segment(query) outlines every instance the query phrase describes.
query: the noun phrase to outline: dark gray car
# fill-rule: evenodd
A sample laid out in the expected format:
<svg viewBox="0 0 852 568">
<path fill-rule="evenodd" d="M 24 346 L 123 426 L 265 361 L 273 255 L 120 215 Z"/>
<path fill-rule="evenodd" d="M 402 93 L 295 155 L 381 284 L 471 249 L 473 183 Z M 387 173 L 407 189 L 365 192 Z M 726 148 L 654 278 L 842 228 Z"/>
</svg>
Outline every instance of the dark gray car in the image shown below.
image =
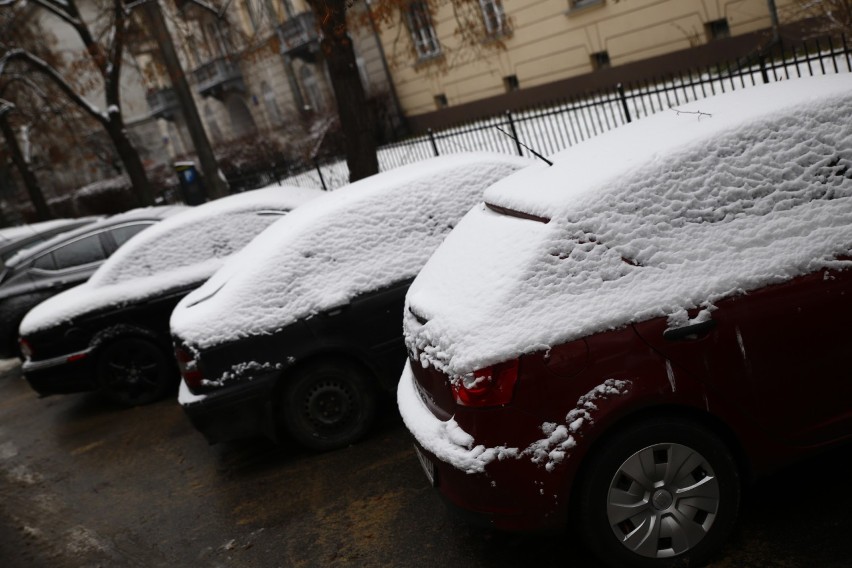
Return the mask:
<svg viewBox="0 0 852 568">
<path fill-rule="evenodd" d="M 26 225 L 0 229 L 0 273 L 5 267 L 5 261 L 17 254 L 21 249 L 32 247 L 61 233 L 66 232 L 96 221 L 98 217 L 88 217 L 75 219 L 61 219 Z"/>
<path fill-rule="evenodd" d="M 33 307 L 49 297 L 87 280 L 101 263 L 133 235 L 173 213 L 183 210 L 183 206 L 170 206 L 139 209 L 113 216 L 61 234 L 41 243 L 19 252 L 7 260 L 5 266 L 0 273 L 0 357 L 18 357 L 17 338 L 19 324 L 27 312 Z"/>
</svg>

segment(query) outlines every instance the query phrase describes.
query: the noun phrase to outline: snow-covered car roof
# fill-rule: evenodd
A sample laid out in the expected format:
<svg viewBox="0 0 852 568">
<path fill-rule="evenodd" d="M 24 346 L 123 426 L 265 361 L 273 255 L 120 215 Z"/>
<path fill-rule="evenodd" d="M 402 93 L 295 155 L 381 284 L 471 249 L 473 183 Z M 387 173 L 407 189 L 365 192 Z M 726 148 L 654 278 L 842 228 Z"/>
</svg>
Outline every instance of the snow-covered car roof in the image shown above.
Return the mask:
<svg viewBox="0 0 852 568">
<path fill-rule="evenodd" d="M 121 305 L 146 299 L 166 291 L 192 285 L 209 277 L 224 263 L 225 259 L 239 250 L 284 213 L 320 195 L 322 191 L 286 186 L 273 186 L 230 196 L 185 210 L 135 235 L 105 261 L 86 283 L 61 293 L 47 300 L 29 312 L 21 325 L 21 334 L 28 334 L 104 307 Z"/>
<path fill-rule="evenodd" d="M 172 314 L 172 332 L 190 345 L 202 348 L 257 334 L 273 332 L 301 318 L 343 305 L 358 295 L 380 289 L 414 276 L 459 218 L 482 198 L 482 191 L 490 184 L 530 164 L 528 159 L 494 154 L 474 153 L 435 158 L 372 176 L 340 189 L 297 210 L 262 234 L 201 287 L 183 299 Z"/>
<path fill-rule="evenodd" d="M 61 243 L 72 240 L 78 236 L 107 227 L 115 226 L 125 222 L 129 222 L 145 220 L 160 220 L 185 210 L 185 206 L 170 205 L 168 206 L 156 206 L 139 208 L 110 216 L 57 235 L 47 240 L 39 242 L 30 247 L 21 250 L 7 260 L 7 266 L 14 267 Z"/>
<path fill-rule="evenodd" d="M 852 73 L 827 77 L 793 80 L 751 88 L 696 102 L 614 130 L 554 156 L 552 168 L 537 164 L 490 187 L 485 194 L 486 204 L 474 208 L 459 224 L 420 273 L 408 292 L 404 324 L 407 344 L 420 353 L 421 360 L 456 377 L 488 365 L 595 333 L 660 316 L 668 316 L 673 323 L 687 318 L 688 308 L 712 308 L 713 302 L 829 266 L 848 266 L 837 258 L 850 254 L 852 237 Z"/>
</svg>

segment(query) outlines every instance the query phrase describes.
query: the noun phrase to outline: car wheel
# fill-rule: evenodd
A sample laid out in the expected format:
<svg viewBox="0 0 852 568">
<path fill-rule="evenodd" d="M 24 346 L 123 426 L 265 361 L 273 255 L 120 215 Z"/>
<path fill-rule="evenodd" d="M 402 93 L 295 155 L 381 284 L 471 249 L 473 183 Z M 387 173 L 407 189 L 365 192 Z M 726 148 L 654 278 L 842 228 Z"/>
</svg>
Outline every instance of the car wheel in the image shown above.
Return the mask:
<svg viewBox="0 0 852 568">
<path fill-rule="evenodd" d="M 176 381 L 172 365 L 162 349 L 152 341 L 136 337 L 128 337 L 113 342 L 106 346 L 99 357 L 97 372 L 103 391 L 109 399 L 121 405 L 132 406 L 147 404 L 163 398 Z"/>
<path fill-rule="evenodd" d="M 339 361 L 326 361 L 303 367 L 287 378 L 284 393 L 282 413 L 283 422 L 287 432 L 295 441 L 308 448 L 323 451 L 344 447 L 355 442 L 364 436 L 375 417 L 376 397 L 374 386 L 369 376 L 356 366 Z"/>
<path fill-rule="evenodd" d="M 645 567 L 694 566 L 705 561 L 720 548 L 732 531 L 738 512 L 740 496 L 740 481 L 737 466 L 727 446 L 712 431 L 690 422 L 672 419 L 641 423 L 620 431 L 603 443 L 589 459 L 580 488 L 578 525 L 593 551 L 609 565 Z"/>
</svg>

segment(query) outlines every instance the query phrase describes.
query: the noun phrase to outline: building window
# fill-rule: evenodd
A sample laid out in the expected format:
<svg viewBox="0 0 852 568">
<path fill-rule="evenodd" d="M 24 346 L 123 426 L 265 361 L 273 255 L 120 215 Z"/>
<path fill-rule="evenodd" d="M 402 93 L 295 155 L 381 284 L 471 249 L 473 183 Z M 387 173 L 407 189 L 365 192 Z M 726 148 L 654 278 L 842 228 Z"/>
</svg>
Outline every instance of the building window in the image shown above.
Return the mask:
<svg viewBox="0 0 852 568">
<path fill-rule="evenodd" d="M 592 6 L 603 5 L 604 0 L 569 0 L 569 12 L 576 10 L 580 10 Z"/>
<path fill-rule="evenodd" d="M 723 18 L 718 20 L 710 21 L 705 24 L 705 28 L 708 40 L 716 40 L 730 37 L 730 28 L 727 19 Z"/>
<path fill-rule="evenodd" d="M 479 4 L 482 12 L 486 33 L 493 36 L 506 33 L 507 29 L 507 25 L 505 13 L 502 4 L 502 0 L 479 0 Z"/>
<path fill-rule="evenodd" d="M 441 49 L 432 22 L 427 3 L 421 0 L 415 0 L 409 3 L 406 14 L 406 18 L 407 22 L 418 58 L 422 60 L 435 57 L 441 53 Z"/>
<path fill-rule="evenodd" d="M 609 55 L 607 51 L 600 51 L 600 52 L 591 53 L 590 57 L 593 69 L 596 70 L 606 69 L 610 67 L 610 60 Z"/>
<path fill-rule="evenodd" d="M 519 90 L 519 81 L 516 75 L 510 75 L 503 78 L 504 86 L 507 92 L 510 92 Z"/>
<path fill-rule="evenodd" d="M 434 98 L 437 109 L 442 109 L 448 107 L 448 100 L 445 94 L 442 93 L 435 96 Z"/>
<path fill-rule="evenodd" d="M 318 112 L 324 110 L 325 106 L 325 100 L 318 80 L 311 66 L 306 64 L 301 69 L 299 73 L 306 101 L 306 110 Z"/>
</svg>

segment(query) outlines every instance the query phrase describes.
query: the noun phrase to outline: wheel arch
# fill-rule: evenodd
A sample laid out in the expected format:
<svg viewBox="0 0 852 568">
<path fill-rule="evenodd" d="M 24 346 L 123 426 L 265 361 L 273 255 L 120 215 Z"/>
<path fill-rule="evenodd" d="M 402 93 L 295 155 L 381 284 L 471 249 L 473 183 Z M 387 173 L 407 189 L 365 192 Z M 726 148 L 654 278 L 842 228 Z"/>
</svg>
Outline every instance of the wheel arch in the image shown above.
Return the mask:
<svg viewBox="0 0 852 568">
<path fill-rule="evenodd" d="M 279 401 L 286 386 L 287 378 L 320 361 L 333 361 L 355 366 L 371 378 L 374 385 L 379 389 L 380 383 L 376 377 L 377 370 L 364 353 L 349 346 L 338 344 L 324 346 L 320 349 L 312 350 L 297 358 L 292 364 L 281 370 L 276 379 L 276 383 L 273 389 L 274 400 Z"/>
<path fill-rule="evenodd" d="M 613 436 L 622 431 L 644 422 L 659 420 L 672 419 L 689 422 L 705 428 L 720 438 L 729 450 L 738 469 L 742 485 L 749 484 L 754 477 L 753 468 L 746 451 L 731 427 L 718 417 L 698 408 L 682 405 L 666 404 L 649 406 L 636 410 L 611 422 L 593 439 L 584 455 L 572 482 L 569 497 L 570 518 L 576 518 L 577 507 L 579 500 L 576 496 L 583 486 L 589 463 L 589 458 L 599 452 Z"/>
<path fill-rule="evenodd" d="M 157 345 L 164 353 L 169 361 L 173 363 L 175 368 L 177 368 L 172 351 L 172 347 L 170 341 L 166 341 L 158 334 L 152 330 L 141 326 L 121 323 L 106 327 L 93 335 L 89 345 L 92 351 L 94 360 L 98 361 L 106 347 L 111 344 L 122 339 L 131 337 L 147 339 Z"/>
</svg>

